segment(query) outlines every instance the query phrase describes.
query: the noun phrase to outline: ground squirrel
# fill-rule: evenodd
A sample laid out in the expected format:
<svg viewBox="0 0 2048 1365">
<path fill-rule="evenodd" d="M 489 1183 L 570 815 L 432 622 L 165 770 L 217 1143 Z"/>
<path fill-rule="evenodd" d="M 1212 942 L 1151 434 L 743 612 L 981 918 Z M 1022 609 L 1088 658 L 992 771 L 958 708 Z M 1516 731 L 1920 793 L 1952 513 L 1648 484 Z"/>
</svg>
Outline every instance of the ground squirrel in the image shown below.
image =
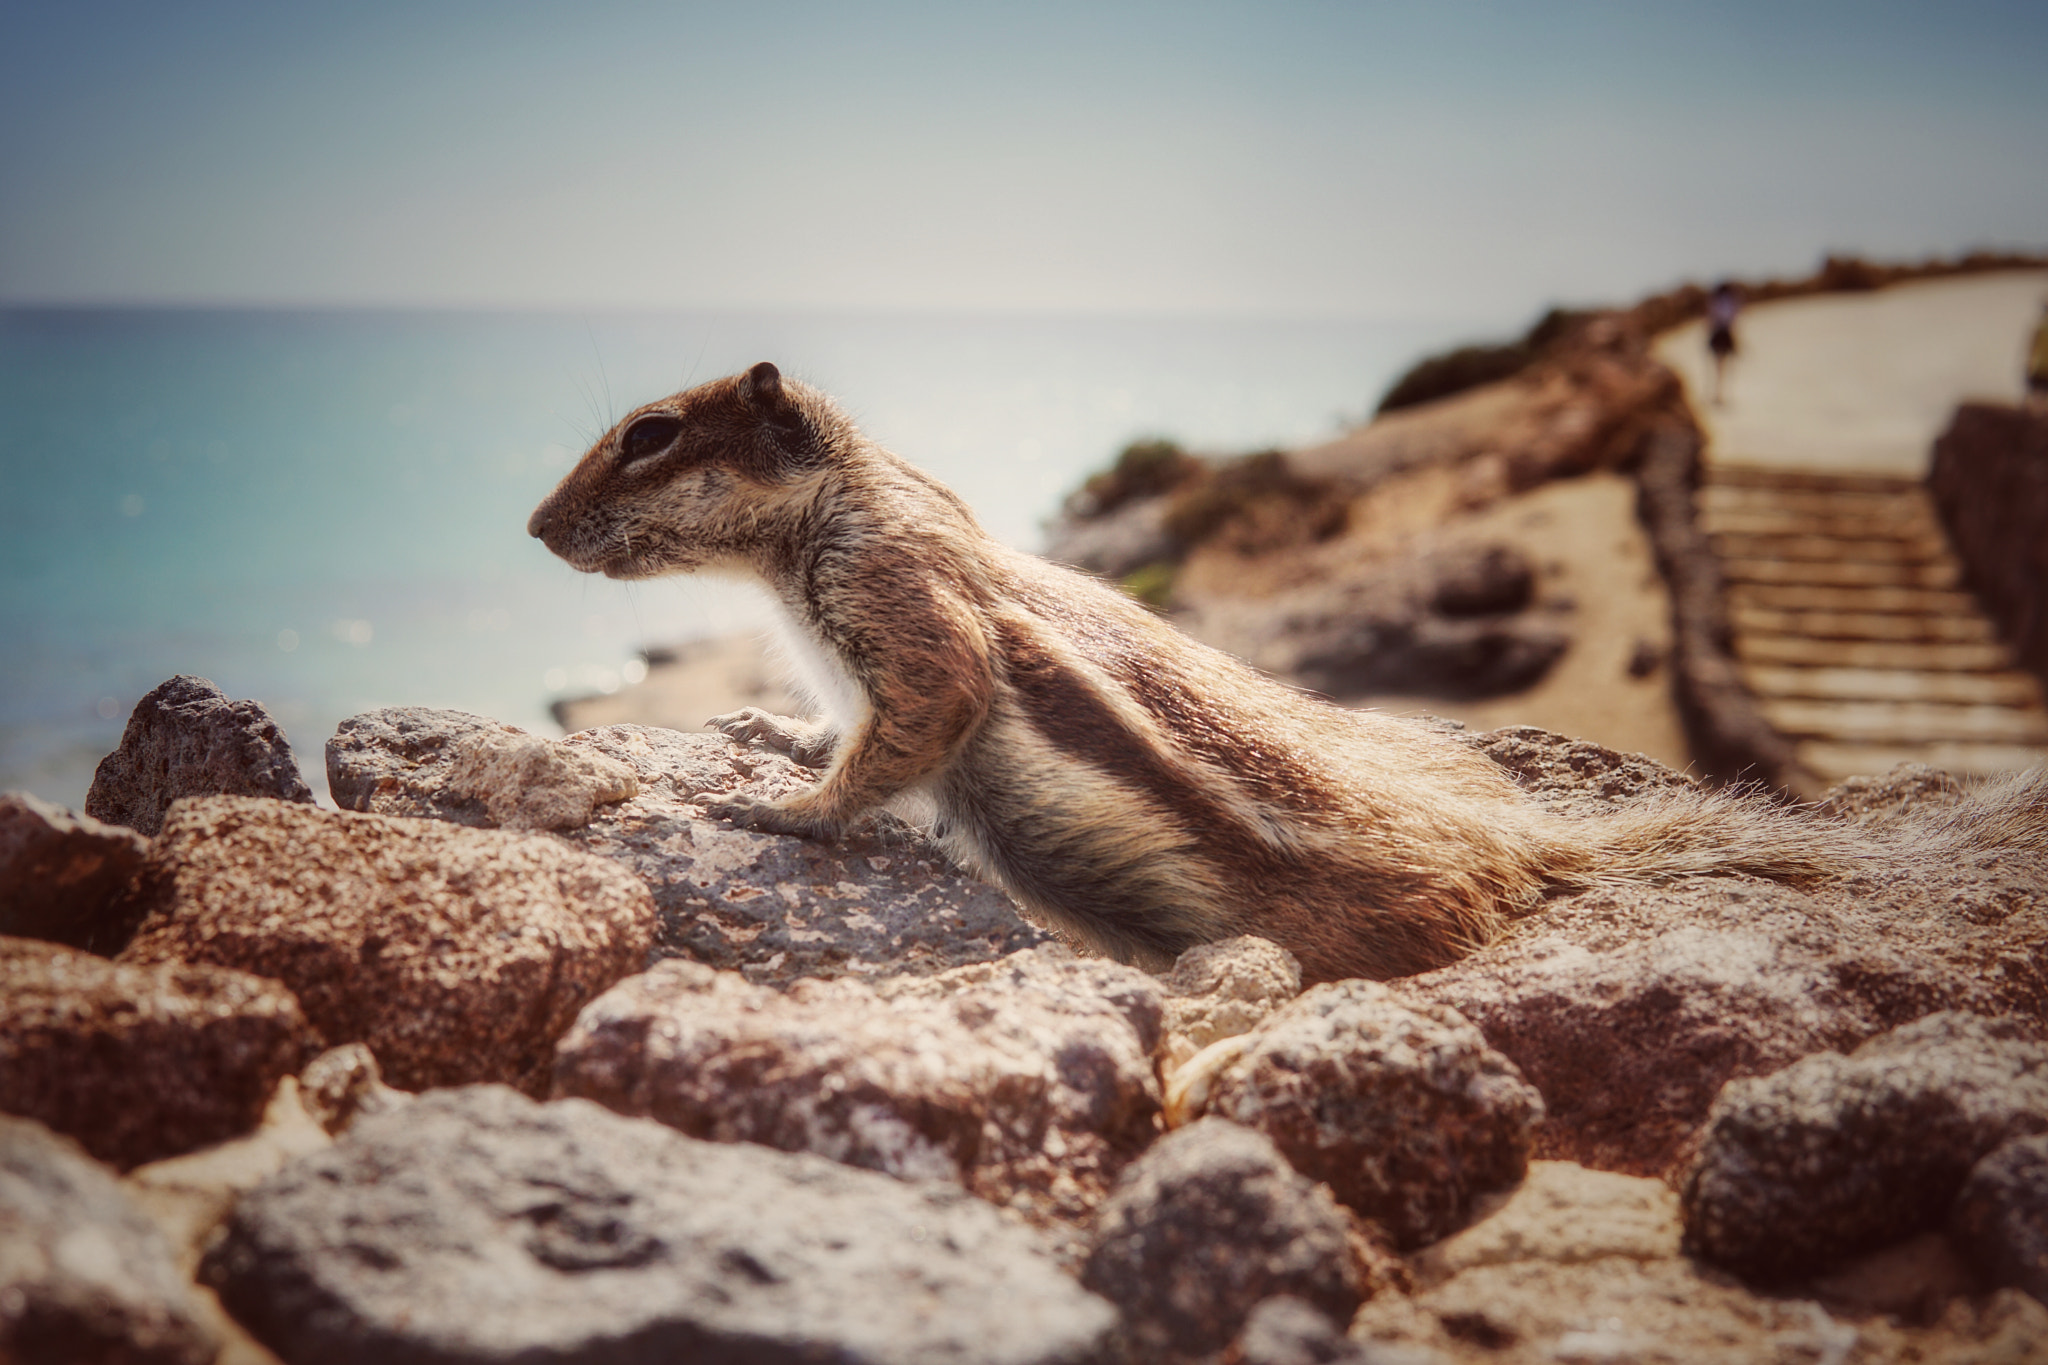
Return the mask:
<svg viewBox="0 0 2048 1365">
<path fill-rule="evenodd" d="M 763 364 L 641 407 L 603 436 L 530 517 L 529 532 L 577 569 L 625 579 L 704 570 L 751 576 L 768 586 L 808 655 L 825 720 L 791 721 L 751 708 L 710 722 L 729 735 L 823 771 L 817 786 L 780 802 L 736 794 L 713 800 L 710 812 L 760 830 L 829 839 L 875 808 L 914 801 L 931 815 L 933 834 L 961 864 L 1002 886 L 1029 911 L 1117 958 L 1157 967 L 1198 943 L 1251 932 L 1293 951 L 1309 980 L 1398 976 L 1441 965 L 1479 944 L 1548 889 L 1703 871 L 1746 871 L 1793 879 L 1830 875 L 1855 861 L 1855 835 L 1844 827 L 1720 793 L 1678 790 L 1638 800 L 1613 816 L 1580 819 L 1548 813 L 1475 749 L 1422 722 L 1339 708 L 1291 689 L 1188 637 L 1113 586 L 996 543 L 954 493 L 864 437 L 831 399 Z"/>
</svg>

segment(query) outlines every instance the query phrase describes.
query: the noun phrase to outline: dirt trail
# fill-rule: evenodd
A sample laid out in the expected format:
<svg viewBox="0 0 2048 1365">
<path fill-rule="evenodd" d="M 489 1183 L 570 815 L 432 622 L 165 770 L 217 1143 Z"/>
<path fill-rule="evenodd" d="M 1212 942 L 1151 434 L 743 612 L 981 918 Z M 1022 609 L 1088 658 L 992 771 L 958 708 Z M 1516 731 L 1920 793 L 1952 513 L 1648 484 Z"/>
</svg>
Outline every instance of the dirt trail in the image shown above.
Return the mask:
<svg viewBox="0 0 2048 1365">
<path fill-rule="evenodd" d="M 1709 460 L 1822 472 L 1923 477 L 1933 444 L 1958 402 L 1973 398 L 2015 403 L 2021 397 L 2026 348 L 2043 298 L 2048 298 L 2048 270 L 2025 270 L 1920 281 L 1866 293 L 1825 294 L 1761 304 L 1745 310 L 1735 323 L 1739 352 L 1729 363 L 1723 405 L 1715 406 L 1704 322 L 1689 323 L 1658 338 L 1653 353 L 1680 375 L 1709 442 Z"/>
</svg>

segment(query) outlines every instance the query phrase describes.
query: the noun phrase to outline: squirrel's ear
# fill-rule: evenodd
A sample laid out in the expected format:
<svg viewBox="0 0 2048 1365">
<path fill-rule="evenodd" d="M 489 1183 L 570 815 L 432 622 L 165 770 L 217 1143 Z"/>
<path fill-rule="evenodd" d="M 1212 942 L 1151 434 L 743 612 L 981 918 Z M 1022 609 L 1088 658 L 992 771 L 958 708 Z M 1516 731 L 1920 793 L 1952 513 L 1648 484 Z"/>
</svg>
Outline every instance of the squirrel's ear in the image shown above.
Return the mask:
<svg viewBox="0 0 2048 1365">
<path fill-rule="evenodd" d="M 772 407 L 780 404 L 784 397 L 779 370 L 772 362 L 764 361 L 756 364 L 748 371 L 743 381 L 743 391 L 749 400 L 759 405 Z"/>
</svg>

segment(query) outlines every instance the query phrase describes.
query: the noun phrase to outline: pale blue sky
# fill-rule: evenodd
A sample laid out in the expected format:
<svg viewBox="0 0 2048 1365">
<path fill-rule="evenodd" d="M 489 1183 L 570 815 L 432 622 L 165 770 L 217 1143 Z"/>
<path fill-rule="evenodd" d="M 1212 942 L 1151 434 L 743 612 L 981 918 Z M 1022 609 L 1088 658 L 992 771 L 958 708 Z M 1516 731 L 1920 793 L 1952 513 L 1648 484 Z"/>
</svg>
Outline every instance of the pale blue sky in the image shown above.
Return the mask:
<svg viewBox="0 0 2048 1365">
<path fill-rule="evenodd" d="M 1807 270 L 1828 247 L 1899 258 L 1984 244 L 2048 247 L 2048 4 L 1309 3 L 627 3 L 30 3 L 0 0 L 0 302 L 845 308 L 1520 318 L 1546 302 L 1624 299 L 1684 277 Z"/>
</svg>

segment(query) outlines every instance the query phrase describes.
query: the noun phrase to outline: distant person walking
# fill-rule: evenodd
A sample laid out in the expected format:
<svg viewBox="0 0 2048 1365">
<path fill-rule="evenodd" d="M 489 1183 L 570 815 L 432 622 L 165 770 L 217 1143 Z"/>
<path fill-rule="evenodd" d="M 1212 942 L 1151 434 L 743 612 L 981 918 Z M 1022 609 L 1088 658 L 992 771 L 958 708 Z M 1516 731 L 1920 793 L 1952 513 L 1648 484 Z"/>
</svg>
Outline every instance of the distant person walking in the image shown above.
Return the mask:
<svg viewBox="0 0 2048 1365">
<path fill-rule="evenodd" d="M 2048 407 L 2048 299 L 2044 299 L 2040 318 L 2034 331 L 2030 348 L 2026 376 L 2027 399 L 2031 405 Z"/>
<path fill-rule="evenodd" d="M 1726 366 L 1729 359 L 1738 350 L 1733 326 L 1742 306 L 1741 294 L 1732 282 L 1722 281 L 1712 290 L 1707 301 L 1708 346 L 1714 361 L 1714 388 L 1712 402 L 1717 407 L 1723 405 Z"/>
</svg>

